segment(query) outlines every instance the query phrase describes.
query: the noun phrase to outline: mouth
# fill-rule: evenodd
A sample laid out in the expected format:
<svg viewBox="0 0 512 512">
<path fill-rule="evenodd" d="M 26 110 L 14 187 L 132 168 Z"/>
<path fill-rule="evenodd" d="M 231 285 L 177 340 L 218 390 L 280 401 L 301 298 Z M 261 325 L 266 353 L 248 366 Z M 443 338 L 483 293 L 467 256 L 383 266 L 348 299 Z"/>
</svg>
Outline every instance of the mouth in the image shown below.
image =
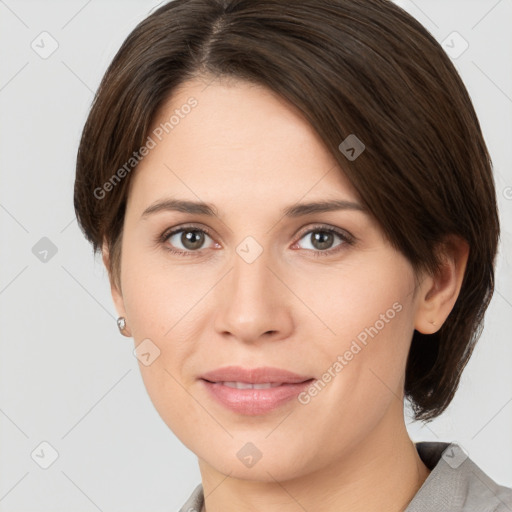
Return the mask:
<svg viewBox="0 0 512 512">
<path fill-rule="evenodd" d="M 237 382 L 214 382 L 205 380 L 208 382 L 210 382 L 213 384 L 220 384 L 231 388 L 238 389 L 266 389 L 281 386 L 287 383 L 269 383 L 271 382 L 263 383 L 259 383 Z"/>
<path fill-rule="evenodd" d="M 302 383 L 313 378 L 312 376 L 303 375 L 280 368 L 272 367 L 265 367 L 251 368 L 247 369 L 239 366 L 228 366 L 213 370 L 201 375 L 202 379 L 215 383 L 216 382 L 242 384 L 267 384 L 274 385 Z"/>
<path fill-rule="evenodd" d="M 205 374 L 199 379 L 208 391 L 209 396 L 228 409 L 236 413 L 251 416 L 265 414 L 283 406 L 289 402 L 314 381 L 315 377 L 305 376 L 277 368 L 266 367 L 251 369 L 244 369 L 240 367 L 224 367 Z"/>
</svg>

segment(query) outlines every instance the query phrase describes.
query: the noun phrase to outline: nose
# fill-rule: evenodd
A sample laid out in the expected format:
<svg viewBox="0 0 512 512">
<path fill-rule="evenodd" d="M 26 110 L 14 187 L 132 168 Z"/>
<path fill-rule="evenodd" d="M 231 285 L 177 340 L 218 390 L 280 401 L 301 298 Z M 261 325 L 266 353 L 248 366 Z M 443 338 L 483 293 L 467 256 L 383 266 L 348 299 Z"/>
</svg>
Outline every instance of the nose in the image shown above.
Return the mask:
<svg viewBox="0 0 512 512">
<path fill-rule="evenodd" d="M 236 253 L 233 259 L 233 267 L 216 288 L 215 304 L 218 306 L 215 318 L 215 331 L 226 337 L 230 337 L 248 343 L 254 343 L 260 340 L 277 340 L 289 337 L 293 329 L 293 319 L 291 310 L 293 295 L 283 282 L 287 282 L 269 259 L 265 250 L 261 255 L 250 263 Z"/>
</svg>

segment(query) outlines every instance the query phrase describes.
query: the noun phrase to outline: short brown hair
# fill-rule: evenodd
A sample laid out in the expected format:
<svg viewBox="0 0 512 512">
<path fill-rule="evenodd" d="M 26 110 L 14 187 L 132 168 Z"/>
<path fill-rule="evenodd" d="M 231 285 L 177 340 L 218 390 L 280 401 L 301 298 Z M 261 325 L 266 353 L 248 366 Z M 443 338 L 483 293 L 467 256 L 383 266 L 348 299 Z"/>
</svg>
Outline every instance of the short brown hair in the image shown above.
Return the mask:
<svg viewBox="0 0 512 512">
<path fill-rule="evenodd" d="M 392 245 L 408 259 L 416 271 L 435 272 L 439 265 L 438 250 L 447 235 L 456 234 L 468 242 L 470 250 L 462 286 L 454 308 L 438 332 L 427 336 L 415 330 L 406 366 L 405 395 L 410 399 L 416 419 L 427 421 L 442 413 L 450 403 L 483 326 L 483 316 L 494 291 L 494 267 L 499 235 L 499 223 L 491 162 L 470 97 L 453 64 L 438 43 L 422 25 L 398 6 L 387 0 L 174 0 L 159 8 L 132 31 L 122 45 L 103 78 L 84 127 L 77 158 L 74 204 L 79 225 L 96 252 L 105 240 L 111 253 L 110 273 L 119 285 L 120 246 L 130 173 L 110 187 L 107 198 L 98 198 L 96 193 L 145 142 L 159 108 L 180 84 L 198 77 L 231 77 L 266 86 L 297 106 L 337 161 Z M 339 149 L 340 142 L 353 133 L 366 145 L 363 154 L 351 162 Z"/>
</svg>

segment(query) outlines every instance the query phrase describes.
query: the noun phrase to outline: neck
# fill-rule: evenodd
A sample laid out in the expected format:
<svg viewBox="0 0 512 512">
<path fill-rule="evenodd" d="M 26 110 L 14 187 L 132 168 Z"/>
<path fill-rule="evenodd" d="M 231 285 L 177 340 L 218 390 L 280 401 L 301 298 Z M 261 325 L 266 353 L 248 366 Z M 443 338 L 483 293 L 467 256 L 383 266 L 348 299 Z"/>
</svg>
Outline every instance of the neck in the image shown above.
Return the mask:
<svg viewBox="0 0 512 512">
<path fill-rule="evenodd" d="M 321 510 L 325 512 L 366 512 L 373 509 L 382 512 L 403 512 L 430 473 L 418 454 L 416 449 L 409 437 L 403 419 L 402 408 L 399 421 L 392 422 L 385 418 L 378 427 L 354 446 L 347 449 L 342 458 L 314 473 L 305 471 L 300 477 L 281 482 L 273 481 L 268 482 L 237 479 L 218 472 L 203 460 L 199 460 L 205 498 L 205 512 L 224 512 L 228 510 L 236 510 L 256 512 L 295 512 L 301 508 L 305 510 Z"/>
</svg>

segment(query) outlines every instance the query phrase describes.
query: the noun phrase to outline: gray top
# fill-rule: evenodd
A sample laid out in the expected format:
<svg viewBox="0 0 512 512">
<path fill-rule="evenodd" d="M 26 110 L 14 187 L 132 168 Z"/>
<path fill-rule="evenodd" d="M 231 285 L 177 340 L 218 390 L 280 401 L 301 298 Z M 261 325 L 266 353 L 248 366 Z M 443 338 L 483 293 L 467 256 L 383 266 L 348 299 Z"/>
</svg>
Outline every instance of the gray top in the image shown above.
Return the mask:
<svg viewBox="0 0 512 512">
<path fill-rule="evenodd" d="M 512 512 L 512 488 L 499 485 L 479 468 L 456 443 L 440 442 L 419 442 L 414 444 L 421 459 L 431 472 L 404 512 Z M 179 512 L 201 512 L 204 501 L 202 484 L 199 484 Z"/>
</svg>

